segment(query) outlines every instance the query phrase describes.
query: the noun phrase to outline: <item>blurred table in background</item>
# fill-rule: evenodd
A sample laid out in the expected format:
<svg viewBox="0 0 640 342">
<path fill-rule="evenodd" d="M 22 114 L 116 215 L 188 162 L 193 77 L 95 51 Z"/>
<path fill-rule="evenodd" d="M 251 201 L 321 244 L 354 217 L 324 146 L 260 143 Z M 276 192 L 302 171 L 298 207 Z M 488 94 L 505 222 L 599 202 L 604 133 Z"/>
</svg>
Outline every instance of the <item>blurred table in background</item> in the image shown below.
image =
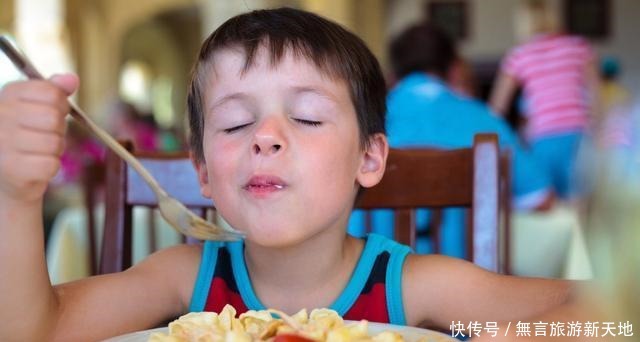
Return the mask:
<svg viewBox="0 0 640 342">
<path fill-rule="evenodd" d="M 53 285 L 87 277 L 90 273 L 89 262 L 89 241 L 87 227 L 87 216 L 84 207 L 79 206 L 66 208 L 59 213 L 54 221 L 48 243 L 46 256 L 50 279 Z M 156 228 L 156 249 L 165 248 L 182 242 L 181 236 L 167 224 L 158 212 L 143 208 L 135 208 L 133 215 L 133 263 L 137 263 L 146 257 L 149 253 L 148 233 L 147 228 L 151 219 L 153 220 Z M 104 220 L 104 206 L 98 206 L 95 212 L 97 230 L 95 236 L 97 237 L 96 248 L 99 257 L 101 248 L 102 228 Z"/>
<path fill-rule="evenodd" d="M 584 233 L 575 210 L 565 205 L 558 205 L 550 211 L 543 213 L 512 213 L 511 252 L 511 270 L 514 275 L 551 278 L 558 278 L 578 280 L 591 279 L 593 275 L 590 257 L 586 245 Z"/>
</svg>

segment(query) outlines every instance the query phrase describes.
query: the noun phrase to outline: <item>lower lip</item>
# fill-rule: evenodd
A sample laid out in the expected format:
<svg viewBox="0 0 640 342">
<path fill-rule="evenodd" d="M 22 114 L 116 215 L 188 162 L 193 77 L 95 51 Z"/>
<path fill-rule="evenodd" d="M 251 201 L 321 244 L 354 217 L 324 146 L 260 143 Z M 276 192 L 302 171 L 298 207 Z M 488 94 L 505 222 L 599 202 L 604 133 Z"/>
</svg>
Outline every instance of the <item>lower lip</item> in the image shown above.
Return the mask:
<svg viewBox="0 0 640 342">
<path fill-rule="evenodd" d="M 285 189 L 284 185 L 279 187 L 273 186 L 248 186 L 244 188 L 247 192 L 255 196 L 260 197 L 264 197 L 281 191 Z"/>
</svg>

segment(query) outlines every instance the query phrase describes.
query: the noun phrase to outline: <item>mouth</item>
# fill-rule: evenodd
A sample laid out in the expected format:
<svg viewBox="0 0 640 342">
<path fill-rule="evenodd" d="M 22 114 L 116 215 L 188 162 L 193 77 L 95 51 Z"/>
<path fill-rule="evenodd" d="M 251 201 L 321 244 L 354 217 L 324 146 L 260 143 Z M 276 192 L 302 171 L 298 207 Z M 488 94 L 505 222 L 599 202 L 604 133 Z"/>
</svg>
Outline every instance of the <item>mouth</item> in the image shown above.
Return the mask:
<svg viewBox="0 0 640 342">
<path fill-rule="evenodd" d="M 287 183 L 278 177 L 274 176 L 266 175 L 258 175 L 250 178 L 248 182 L 243 186 L 243 189 L 251 193 L 258 194 L 266 194 L 275 192 L 280 191 L 284 189 L 288 186 Z"/>
</svg>

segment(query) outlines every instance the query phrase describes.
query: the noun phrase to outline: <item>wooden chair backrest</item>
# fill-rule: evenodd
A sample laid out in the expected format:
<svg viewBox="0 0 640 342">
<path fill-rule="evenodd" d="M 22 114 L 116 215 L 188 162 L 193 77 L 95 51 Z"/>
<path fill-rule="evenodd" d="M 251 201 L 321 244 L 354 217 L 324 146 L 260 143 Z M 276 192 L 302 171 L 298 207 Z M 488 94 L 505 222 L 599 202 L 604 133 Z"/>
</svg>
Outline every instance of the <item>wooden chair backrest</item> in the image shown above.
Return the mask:
<svg viewBox="0 0 640 342">
<path fill-rule="evenodd" d="M 152 191 L 139 175 L 119 157 L 115 153 L 108 151 L 106 160 L 107 170 L 105 214 L 105 220 L 101 259 L 99 271 L 100 274 L 116 272 L 124 270 L 131 266 L 132 254 L 132 232 L 133 208 L 137 206 L 153 208 L 157 207 L 157 201 Z M 149 171 L 166 191 L 189 208 L 202 217 L 207 217 L 209 212 L 215 210 L 212 201 L 200 195 L 197 174 L 186 151 L 185 153 L 151 153 L 135 154 L 138 159 Z M 149 225 L 149 251 L 155 250 L 155 237 L 153 225 Z M 131 144 L 124 145 L 131 150 Z"/>
<path fill-rule="evenodd" d="M 506 272 L 506 248 L 503 243 L 505 235 L 500 229 L 508 229 L 508 221 L 510 194 L 509 189 L 508 156 L 500 154 L 496 134 L 480 134 L 475 137 L 472 148 L 448 150 L 427 148 L 413 149 L 390 149 L 385 175 L 379 184 L 364 191 L 356 204 L 357 208 L 368 210 L 375 209 L 393 209 L 395 216 L 394 234 L 396 240 L 415 248 L 417 234 L 415 212 L 419 208 L 440 209 L 450 207 L 460 207 L 469 208 L 467 254 L 470 260 L 483 268 L 497 272 Z"/>
</svg>

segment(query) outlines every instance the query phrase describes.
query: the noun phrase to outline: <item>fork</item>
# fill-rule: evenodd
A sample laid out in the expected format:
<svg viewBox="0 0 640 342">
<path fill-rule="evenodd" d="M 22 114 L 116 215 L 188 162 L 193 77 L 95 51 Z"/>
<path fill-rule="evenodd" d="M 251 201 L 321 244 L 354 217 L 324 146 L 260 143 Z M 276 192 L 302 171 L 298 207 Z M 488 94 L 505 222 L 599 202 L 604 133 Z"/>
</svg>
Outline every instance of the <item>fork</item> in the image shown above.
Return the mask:
<svg viewBox="0 0 640 342">
<path fill-rule="evenodd" d="M 192 212 L 177 200 L 169 195 L 157 182 L 144 166 L 128 151 L 122 146 L 108 133 L 97 125 L 78 107 L 68 99 L 71 116 L 96 136 L 108 147 L 140 174 L 153 191 L 158 201 L 158 209 L 167 222 L 177 231 L 185 235 L 202 240 L 235 241 L 243 238 L 244 234 L 231 228 L 221 227 L 203 219 Z M 0 48 L 19 70 L 30 79 L 37 79 L 44 80 L 44 78 L 37 70 L 25 55 L 19 52 L 9 41 L 5 36 L 0 35 Z"/>
</svg>

